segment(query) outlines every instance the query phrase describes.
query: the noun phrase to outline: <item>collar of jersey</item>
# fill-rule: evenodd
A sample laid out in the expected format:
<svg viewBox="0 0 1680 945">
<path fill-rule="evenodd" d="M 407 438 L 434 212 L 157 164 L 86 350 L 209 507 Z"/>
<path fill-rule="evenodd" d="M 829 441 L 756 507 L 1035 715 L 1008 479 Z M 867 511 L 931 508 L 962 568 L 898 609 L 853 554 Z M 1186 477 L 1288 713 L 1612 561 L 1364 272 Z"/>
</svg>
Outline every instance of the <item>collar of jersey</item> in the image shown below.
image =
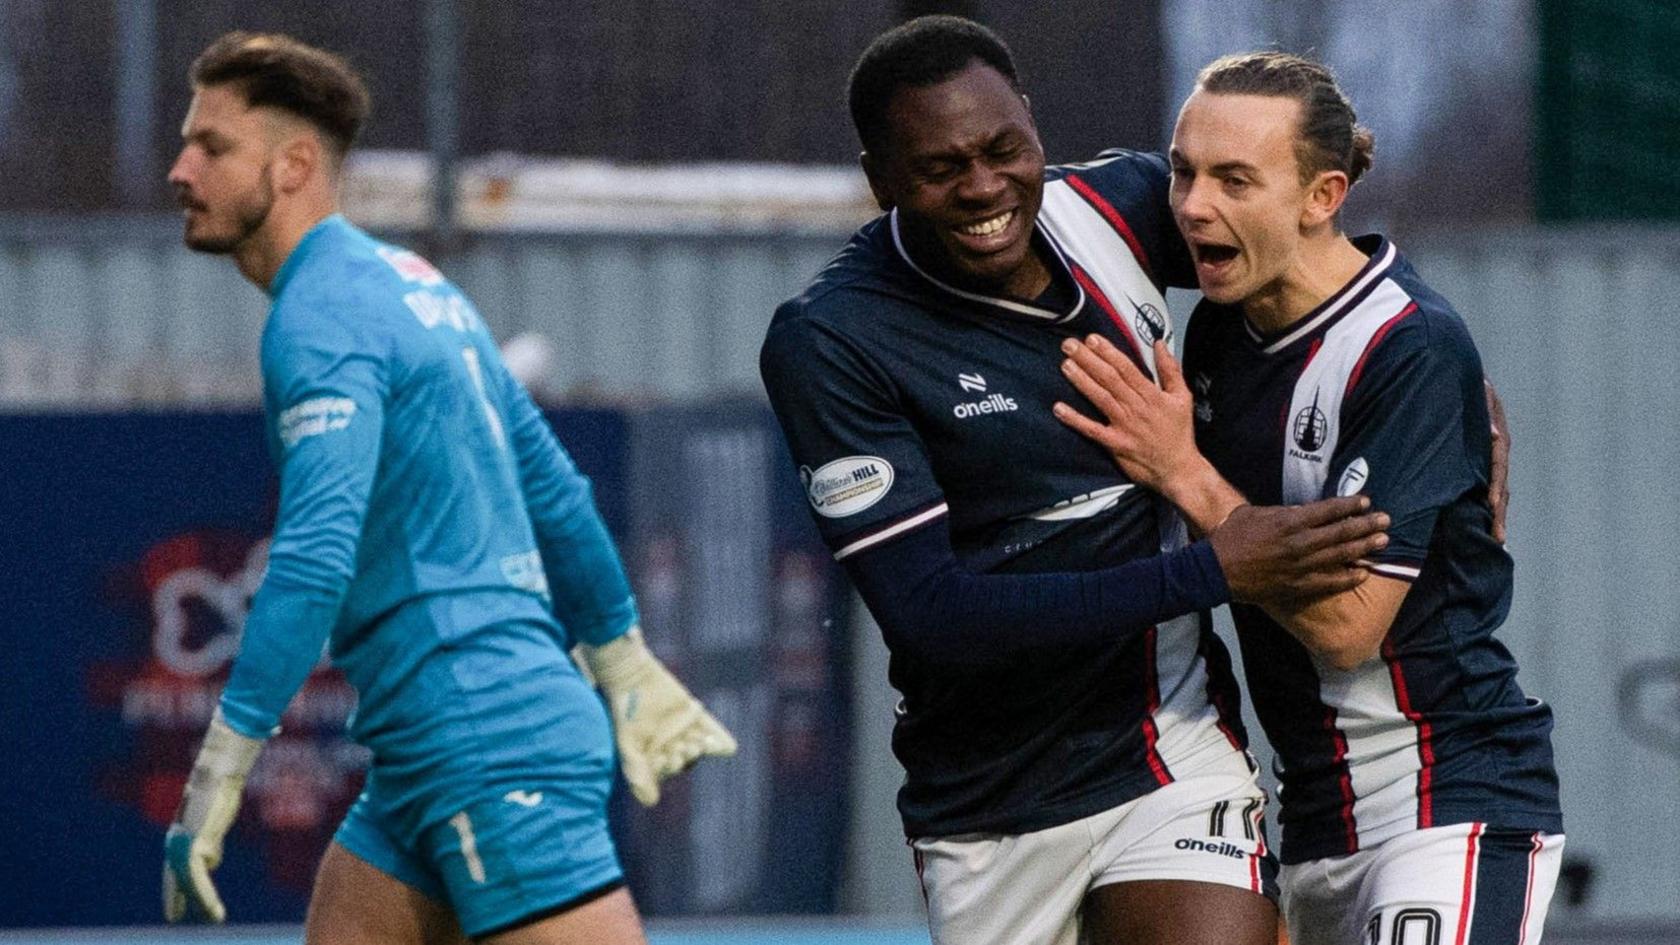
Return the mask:
<svg viewBox="0 0 1680 945">
<path fill-rule="evenodd" d="M 1398 251 L 1392 243 L 1379 235 L 1356 238 L 1355 243 L 1370 245 L 1369 260 L 1349 282 L 1282 334 L 1269 336 L 1259 331 L 1245 315 L 1241 319 L 1248 336 L 1268 355 L 1277 353 L 1334 323 L 1358 305 L 1377 286 L 1398 257 Z"/>
<path fill-rule="evenodd" d="M 1085 289 L 1072 275 L 1070 266 L 1064 252 L 1050 233 L 1041 227 L 1035 230 L 1044 236 L 1064 274 L 1068 275 L 1077 293 L 1074 303 L 1068 312 L 1059 312 L 1019 300 L 968 291 L 950 285 L 936 278 L 916 264 L 908 252 L 900 233 L 898 211 L 895 207 L 890 214 L 890 228 L 894 246 L 901 259 L 921 277 L 941 290 L 966 300 L 991 306 L 1013 314 L 1028 316 L 1036 320 L 1057 323 L 1070 320 L 1082 311 L 1086 297 Z"/>
<path fill-rule="evenodd" d="M 330 229 L 349 225 L 347 220 L 340 214 L 334 213 L 324 218 L 307 231 L 285 260 L 268 287 L 268 295 L 273 298 L 279 295 L 301 262 L 308 254 L 308 250 L 321 234 Z"/>
</svg>

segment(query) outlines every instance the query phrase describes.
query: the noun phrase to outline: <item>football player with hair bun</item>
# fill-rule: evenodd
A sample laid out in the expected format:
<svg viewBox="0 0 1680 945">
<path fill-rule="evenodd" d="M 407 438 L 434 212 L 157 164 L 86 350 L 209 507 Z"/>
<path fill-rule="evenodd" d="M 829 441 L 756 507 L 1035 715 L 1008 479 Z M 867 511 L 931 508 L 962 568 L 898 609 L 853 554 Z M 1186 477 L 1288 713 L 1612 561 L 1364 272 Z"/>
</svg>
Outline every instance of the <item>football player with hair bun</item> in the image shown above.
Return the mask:
<svg viewBox="0 0 1680 945">
<path fill-rule="evenodd" d="M 1281 764 L 1281 901 L 1293 945 L 1539 942 L 1565 839 L 1550 741 L 1552 710 L 1517 686 L 1515 661 L 1494 635 L 1510 608 L 1512 571 L 1490 500 L 1503 485 L 1491 464 L 1491 422 L 1481 361 L 1463 320 L 1419 275 L 1392 242 L 1380 236 L 1347 237 L 1338 218 L 1350 189 L 1372 165 L 1373 141 L 1325 66 L 1291 54 L 1265 52 L 1224 57 L 1206 67 L 1179 114 L 1171 148 L 1171 211 L 1192 255 L 1202 300 L 1187 330 L 1182 371 L 1163 344 L 1155 345 L 1159 386 L 1107 338 L 1066 342 L 1065 374 L 1102 416 L 1100 424 L 1064 402 L 1056 408 L 1063 421 L 1110 451 L 1126 474 L 1172 502 L 1197 532 L 1211 531 L 1249 501 L 1290 504 L 1363 494 L 1391 517 L 1387 543 L 1361 562 L 1371 579 L 1332 595 L 1232 604 L 1252 703 Z"/>
</svg>

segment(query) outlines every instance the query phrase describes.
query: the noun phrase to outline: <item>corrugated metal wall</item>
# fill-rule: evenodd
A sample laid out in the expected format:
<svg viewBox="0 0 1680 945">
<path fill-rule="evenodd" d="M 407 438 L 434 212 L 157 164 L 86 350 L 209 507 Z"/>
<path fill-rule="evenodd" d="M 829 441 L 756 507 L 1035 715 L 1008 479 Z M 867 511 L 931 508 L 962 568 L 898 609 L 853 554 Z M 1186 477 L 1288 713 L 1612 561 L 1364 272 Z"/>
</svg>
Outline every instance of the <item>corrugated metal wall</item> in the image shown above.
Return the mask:
<svg viewBox="0 0 1680 945">
<path fill-rule="evenodd" d="M 1671 340 L 1680 306 L 1680 239 L 1671 232 L 1606 231 L 1435 240 L 1411 253 L 1422 274 L 1458 306 L 1469 322 L 1488 369 L 1507 405 L 1514 444 L 1510 545 L 1517 562 L 1515 601 L 1503 637 L 1518 655 L 1524 688 L 1553 702 L 1558 718 L 1556 741 L 1569 839 L 1566 854 L 1591 858 L 1601 882 L 1590 906 L 1598 914 L 1680 917 L 1680 652 L 1680 435 L 1680 363 Z M 1619 696 L 1637 665 L 1649 660 L 1670 660 L 1677 673 L 1646 689 L 1637 719 L 1624 711 Z"/>
<path fill-rule="evenodd" d="M 1680 304 L 1680 234 L 1658 230 L 1608 229 L 1431 235 L 1396 240 L 1424 277 L 1465 316 L 1489 373 L 1506 405 L 1514 446 L 1508 545 L 1516 562 L 1514 604 L 1500 636 L 1520 663 L 1519 681 L 1528 694 L 1552 703 L 1567 835 L 1566 858 L 1591 865 L 1587 900 L 1572 909 L 1561 886 L 1552 914 L 1559 922 L 1605 917 L 1680 919 L 1680 704 L 1680 554 L 1673 549 L 1680 527 L 1680 363 L 1664 343 Z M 1665 664 L 1636 700 L 1637 713 L 1624 711 L 1623 694 L 1643 665 Z M 1169 296 L 1176 313 L 1188 313 L 1189 292 Z M 1250 735 L 1261 735 L 1248 712 Z"/>
<path fill-rule="evenodd" d="M 483 238 L 438 263 L 470 294 L 499 339 L 534 330 L 555 341 L 558 357 L 548 386 L 578 399 L 656 399 L 757 392 L 757 348 L 775 305 L 797 292 L 838 248 L 842 235 L 619 235 L 581 234 Z M 178 246 L 178 224 L 171 220 L 77 230 L 22 226 L 0 234 L 0 409 L 256 404 L 260 393 L 255 354 L 266 300 L 225 261 L 197 256 Z"/>
<path fill-rule="evenodd" d="M 1504 637 L 1523 663 L 1523 685 L 1555 705 L 1571 855 L 1593 860 L 1599 882 L 1586 911 L 1603 916 L 1680 916 L 1680 677 L 1649 683 L 1625 714 L 1622 693 L 1638 665 L 1655 660 L 1680 661 L 1680 436 L 1680 365 L 1668 341 L 1680 304 L 1680 235 L 1620 230 L 1402 240 L 1423 274 L 1464 312 L 1507 405 L 1516 442 L 1510 544 L 1518 562 L 1516 601 Z M 442 263 L 473 297 L 500 337 L 541 330 L 558 343 L 557 387 L 615 398 L 689 398 L 757 390 L 756 351 L 774 304 L 798 290 L 840 244 L 842 236 L 556 236 L 487 239 Z M 255 348 L 264 300 L 223 261 L 195 257 L 177 247 L 174 221 L 64 231 L 16 226 L 0 237 L 0 409 L 160 406 L 256 401 Z M 883 743 L 874 757 L 891 764 Z"/>
</svg>

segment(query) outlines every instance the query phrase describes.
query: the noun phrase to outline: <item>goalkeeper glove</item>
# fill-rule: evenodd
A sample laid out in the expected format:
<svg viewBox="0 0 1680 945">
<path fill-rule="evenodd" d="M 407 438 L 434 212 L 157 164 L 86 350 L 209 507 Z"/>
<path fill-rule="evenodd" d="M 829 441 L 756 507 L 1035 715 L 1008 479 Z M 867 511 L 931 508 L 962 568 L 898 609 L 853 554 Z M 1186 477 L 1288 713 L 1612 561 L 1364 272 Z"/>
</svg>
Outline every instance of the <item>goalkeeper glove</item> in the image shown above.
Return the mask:
<svg viewBox="0 0 1680 945">
<path fill-rule="evenodd" d="M 212 719 L 188 781 L 175 821 L 166 834 L 163 879 L 164 916 L 168 922 L 177 922 L 190 915 L 195 919 L 219 923 L 226 919 L 226 910 L 210 878 L 210 872 L 221 862 L 223 838 L 235 819 L 246 779 L 265 741 L 244 736 L 227 726 L 218 707 Z"/>
<path fill-rule="evenodd" d="M 637 801 L 651 808 L 659 799 L 659 781 L 683 771 L 704 755 L 732 756 L 738 748 L 734 738 L 646 647 L 639 627 L 632 627 L 626 634 L 600 646 L 582 645 L 583 662 L 607 697 L 624 775 Z"/>
</svg>

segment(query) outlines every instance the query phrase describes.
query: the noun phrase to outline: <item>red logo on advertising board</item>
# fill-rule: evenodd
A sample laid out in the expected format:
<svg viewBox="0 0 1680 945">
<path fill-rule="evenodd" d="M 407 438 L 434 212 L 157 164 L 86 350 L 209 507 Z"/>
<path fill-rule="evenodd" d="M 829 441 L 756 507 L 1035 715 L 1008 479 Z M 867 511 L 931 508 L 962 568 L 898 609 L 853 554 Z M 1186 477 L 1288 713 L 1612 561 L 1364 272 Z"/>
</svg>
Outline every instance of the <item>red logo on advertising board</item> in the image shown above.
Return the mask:
<svg viewBox="0 0 1680 945">
<path fill-rule="evenodd" d="M 88 682 L 94 702 L 114 708 L 125 745 L 100 774 L 101 793 L 137 808 L 160 828 L 171 822 L 198 747 L 237 653 L 251 596 L 259 586 L 266 564 L 268 539 L 225 531 L 203 530 L 177 534 L 152 546 L 131 566 L 112 576 L 107 591 L 145 646 L 126 657 L 93 664 Z M 354 704 L 354 690 L 322 659 L 283 717 L 281 733 L 269 741 L 247 783 L 244 803 L 229 842 L 258 844 L 273 881 L 285 887 L 307 892 L 320 853 L 360 788 L 368 753 L 347 738 L 344 723 Z"/>
</svg>

